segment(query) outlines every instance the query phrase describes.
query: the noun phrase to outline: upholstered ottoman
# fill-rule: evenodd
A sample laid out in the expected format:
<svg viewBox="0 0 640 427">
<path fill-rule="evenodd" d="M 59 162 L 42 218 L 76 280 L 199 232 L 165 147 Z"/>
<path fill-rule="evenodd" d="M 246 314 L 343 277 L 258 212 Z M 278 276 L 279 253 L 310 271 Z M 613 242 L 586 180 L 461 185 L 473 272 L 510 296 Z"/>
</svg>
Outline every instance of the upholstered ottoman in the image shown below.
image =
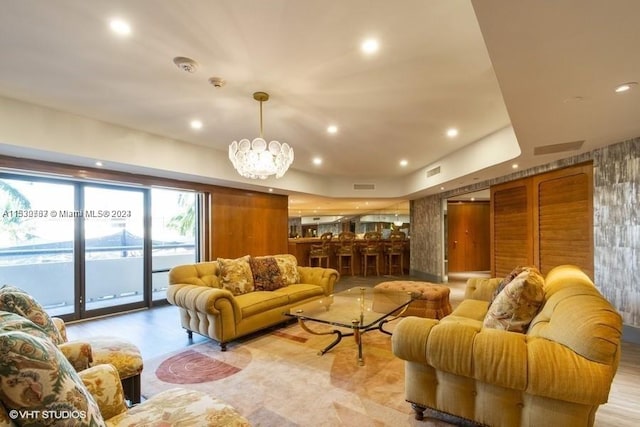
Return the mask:
<svg viewBox="0 0 640 427">
<path fill-rule="evenodd" d="M 125 397 L 133 404 L 140 403 L 141 399 L 140 377 L 143 367 L 143 360 L 139 349 L 133 344 L 120 338 L 114 337 L 92 337 L 85 340 L 91 344 L 93 360 L 93 365 L 102 364 L 111 364 L 116 368 L 120 377 Z"/>
<path fill-rule="evenodd" d="M 415 316 L 429 318 L 440 319 L 451 313 L 452 309 L 449 299 L 450 291 L 449 287 L 428 282 L 410 281 L 390 281 L 383 282 L 375 286 L 375 290 L 383 292 L 388 291 L 411 292 L 413 299 L 405 312 L 401 316 Z"/>
</svg>

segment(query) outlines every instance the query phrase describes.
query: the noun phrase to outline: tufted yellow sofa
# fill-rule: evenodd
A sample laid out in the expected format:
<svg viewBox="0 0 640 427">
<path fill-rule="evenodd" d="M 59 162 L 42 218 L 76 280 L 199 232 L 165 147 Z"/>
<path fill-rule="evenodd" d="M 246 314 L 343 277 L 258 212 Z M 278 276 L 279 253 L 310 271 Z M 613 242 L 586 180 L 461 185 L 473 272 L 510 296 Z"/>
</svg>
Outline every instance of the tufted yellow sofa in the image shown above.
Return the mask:
<svg viewBox="0 0 640 427">
<path fill-rule="evenodd" d="M 222 350 L 226 350 L 226 344 L 235 339 L 288 320 L 283 314 L 292 306 L 327 296 L 332 293 L 339 276 L 336 270 L 327 268 L 298 266 L 294 255 L 274 255 L 288 262 L 295 271 L 298 282 L 270 291 L 255 291 L 237 295 L 223 288 L 218 261 L 206 262 L 177 266 L 170 270 L 167 298 L 170 303 L 179 307 L 182 327 L 186 329 L 190 338 L 194 332 L 213 339 L 219 342 Z"/>
<path fill-rule="evenodd" d="M 610 387 L 619 362 L 622 321 L 620 315 L 602 296 L 588 277 L 578 267 L 565 265 L 549 271 L 544 284 L 545 301 L 525 334 L 481 327 L 490 298 L 501 279 L 473 279 L 468 282 L 464 299 L 452 314 L 440 320 L 411 317 L 403 319 L 397 326 L 392 337 L 393 354 L 405 361 L 405 398 L 416 409 L 416 419 L 421 419 L 425 410 L 432 409 L 435 416 L 455 415 L 482 425 L 510 427 L 567 426 L 592 426 L 598 406 L 607 402 Z"/>
</svg>

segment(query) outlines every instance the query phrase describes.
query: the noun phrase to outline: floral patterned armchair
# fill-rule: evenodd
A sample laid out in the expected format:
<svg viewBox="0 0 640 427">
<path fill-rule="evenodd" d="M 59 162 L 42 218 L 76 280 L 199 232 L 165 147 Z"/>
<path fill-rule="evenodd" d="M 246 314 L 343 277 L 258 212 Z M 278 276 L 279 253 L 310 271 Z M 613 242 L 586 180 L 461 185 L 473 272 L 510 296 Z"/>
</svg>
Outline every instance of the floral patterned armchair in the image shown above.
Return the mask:
<svg viewBox="0 0 640 427">
<path fill-rule="evenodd" d="M 117 369 L 111 364 L 96 365 L 78 373 L 56 345 L 35 328 L 25 324 L 21 330 L 0 330 L 0 426 L 32 426 L 53 425 L 81 427 L 90 426 L 188 425 L 209 426 L 249 426 L 248 422 L 230 406 L 203 393 L 179 388 L 161 392 L 129 410 L 126 406 L 122 387 Z"/>
<path fill-rule="evenodd" d="M 17 287 L 6 285 L 0 288 L 0 330 L 22 330 L 28 333 L 35 333 L 48 339 L 59 348 L 71 365 L 77 371 L 82 371 L 96 364 L 110 363 L 115 366 L 118 371 L 127 399 L 132 403 L 140 403 L 140 375 L 143 368 L 143 361 L 139 349 L 132 343 L 117 337 L 92 337 L 87 339 L 75 341 L 68 341 L 64 322 L 61 318 L 50 317 L 42 307 L 31 295 Z"/>
</svg>

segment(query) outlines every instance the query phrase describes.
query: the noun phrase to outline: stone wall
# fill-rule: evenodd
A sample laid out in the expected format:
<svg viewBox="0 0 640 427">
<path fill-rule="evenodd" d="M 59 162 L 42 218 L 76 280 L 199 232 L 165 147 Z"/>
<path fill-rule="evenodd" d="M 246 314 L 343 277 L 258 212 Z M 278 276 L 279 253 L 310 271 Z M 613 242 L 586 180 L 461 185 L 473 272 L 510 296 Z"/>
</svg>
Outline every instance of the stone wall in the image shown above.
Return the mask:
<svg viewBox="0 0 640 427">
<path fill-rule="evenodd" d="M 640 327 L 640 137 L 632 140 L 594 151 L 594 252 L 595 282 L 602 293 L 621 313 L 625 324 Z"/>
<path fill-rule="evenodd" d="M 411 204 L 411 272 L 417 276 L 436 280 L 444 278 L 443 265 L 443 235 L 444 219 L 442 201 L 453 196 L 479 190 L 489 186 L 593 160 L 594 174 L 594 282 L 601 292 L 620 312 L 626 324 L 640 329 L 640 137 L 590 152 L 498 178 L 414 201 Z"/>
<path fill-rule="evenodd" d="M 412 275 L 425 280 L 437 282 L 442 282 L 444 277 L 444 241 L 443 236 L 444 222 L 442 218 L 442 200 L 439 194 L 411 201 L 410 208 L 411 215 L 410 224 L 410 267 Z"/>
</svg>

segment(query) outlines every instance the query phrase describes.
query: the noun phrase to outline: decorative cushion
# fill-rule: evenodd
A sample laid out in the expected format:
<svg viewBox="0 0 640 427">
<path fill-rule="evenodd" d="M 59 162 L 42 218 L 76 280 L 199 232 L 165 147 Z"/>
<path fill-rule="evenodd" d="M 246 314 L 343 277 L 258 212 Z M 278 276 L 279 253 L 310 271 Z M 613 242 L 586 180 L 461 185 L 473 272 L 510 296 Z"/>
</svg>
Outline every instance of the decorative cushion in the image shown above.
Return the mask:
<svg viewBox="0 0 640 427">
<path fill-rule="evenodd" d="M 0 311 L 0 330 L 5 331 L 19 331 L 42 338 L 50 339 L 50 336 L 40 327 L 27 318 L 15 313 L 4 311 Z"/>
<path fill-rule="evenodd" d="M 250 427 L 249 422 L 228 404 L 211 396 L 195 390 L 180 388 L 173 388 L 157 394 L 140 404 L 133 407 L 126 412 L 116 416 L 109 420 L 109 425 L 120 426 L 213 426 L 238 427 Z"/>
<path fill-rule="evenodd" d="M 43 329 L 46 334 L 50 337 L 54 344 L 60 344 L 64 342 L 63 338 L 56 327 L 51 318 L 40 304 L 30 295 L 26 292 L 14 286 L 5 285 L 0 290 L 0 310 L 11 312 L 19 315 L 30 320 Z"/>
<path fill-rule="evenodd" d="M 56 346 L 49 339 L 33 336 L 20 331 L 0 332 L 0 396 L 4 405 L 9 412 L 13 409 L 23 413 L 14 420 L 18 425 L 27 426 L 60 425 L 87 426 L 104 426 L 105 424 L 95 400 L 84 386 L 78 375 Z"/>
<path fill-rule="evenodd" d="M 103 364 L 112 364 L 117 370 L 121 379 L 125 379 L 134 376 L 139 375 L 143 369 L 143 359 L 139 349 L 135 344 L 117 337 L 104 336 L 102 337 L 93 337 L 86 339 L 90 342 L 93 354 L 94 365 Z"/>
<path fill-rule="evenodd" d="M 508 274 L 502 280 L 497 287 L 493 293 L 491 298 L 489 302 L 489 308 L 493 302 L 499 294 L 512 280 L 529 267 L 517 266 Z"/>
<path fill-rule="evenodd" d="M 280 270 L 283 281 L 285 286 L 300 283 L 300 277 L 297 266 L 297 260 L 295 256 L 290 254 L 283 254 L 281 255 L 274 255 L 273 257 L 276 261 Z"/>
<path fill-rule="evenodd" d="M 243 257 L 235 259 L 230 259 L 218 258 L 217 260 L 220 270 L 220 277 L 223 288 L 228 290 L 234 295 L 239 295 L 250 292 L 254 290 L 254 285 L 252 272 L 249 263 L 250 256 L 247 255 Z"/>
<path fill-rule="evenodd" d="M 249 260 L 250 267 L 252 272 L 255 290 L 271 291 L 283 287 L 284 283 L 278 264 L 274 257 L 263 257 L 257 258 L 251 257 Z"/>
<path fill-rule="evenodd" d="M 538 270 L 534 267 L 527 267 L 511 281 L 505 286 L 492 303 L 483 321 L 483 326 L 489 328 L 502 329 L 510 331 L 525 333 L 531 321 L 538 311 L 544 300 L 544 279 Z"/>
</svg>

